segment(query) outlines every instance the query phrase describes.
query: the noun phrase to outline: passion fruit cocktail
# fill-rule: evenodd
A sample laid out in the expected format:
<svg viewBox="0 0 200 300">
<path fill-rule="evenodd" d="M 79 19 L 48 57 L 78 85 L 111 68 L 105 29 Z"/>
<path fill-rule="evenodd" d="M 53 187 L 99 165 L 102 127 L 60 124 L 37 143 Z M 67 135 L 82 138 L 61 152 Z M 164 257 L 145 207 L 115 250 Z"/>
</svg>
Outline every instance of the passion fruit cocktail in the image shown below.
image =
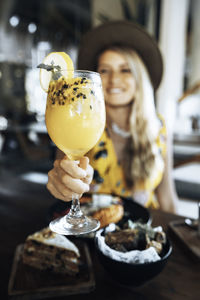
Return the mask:
<svg viewBox="0 0 200 300">
<path fill-rule="evenodd" d="M 47 100 L 45 117 L 47 130 L 50 137 L 57 147 L 65 153 L 68 159 L 74 160 L 78 160 L 92 148 L 93 148 L 100 138 L 103 132 L 105 125 L 105 106 L 100 76 L 97 72 L 83 71 L 74 71 L 71 58 L 65 53 L 61 52 L 53 52 L 48 55 L 40 66 L 40 82 L 41 86 L 47 93 Z M 72 235 L 84 234 L 98 229 L 100 224 L 99 221 L 86 217 L 81 213 L 79 199 L 72 199 L 72 205 L 69 213 L 65 216 L 52 221 L 50 225 L 51 230 L 59 234 Z"/>
<path fill-rule="evenodd" d="M 97 143 L 101 136 L 105 125 L 105 112 L 104 101 L 102 101 L 102 92 L 98 75 L 93 73 L 94 81 L 84 76 L 88 76 L 87 72 L 81 71 L 74 71 L 74 78 L 66 78 L 62 76 L 57 80 L 52 80 L 49 85 L 45 117 L 47 129 L 50 137 L 60 150 L 62 150 L 70 159 L 78 159 L 90 150 Z"/>
</svg>

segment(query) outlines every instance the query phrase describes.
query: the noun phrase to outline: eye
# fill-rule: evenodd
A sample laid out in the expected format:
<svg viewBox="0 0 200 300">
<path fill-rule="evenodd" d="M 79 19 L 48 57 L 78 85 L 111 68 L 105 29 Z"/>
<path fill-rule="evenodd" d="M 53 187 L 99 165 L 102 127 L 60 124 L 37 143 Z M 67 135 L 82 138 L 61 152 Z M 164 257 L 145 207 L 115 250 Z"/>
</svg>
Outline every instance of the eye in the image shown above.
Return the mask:
<svg viewBox="0 0 200 300">
<path fill-rule="evenodd" d="M 123 73 L 131 73 L 131 72 L 130 68 L 122 68 L 121 71 Z"/>
<path fill-rule="evenodd" d="M 109 72 L 109 70 L 105 68 L 102 68 L 97 71 L 101 74 L 108 74 Z"/>
</svg>

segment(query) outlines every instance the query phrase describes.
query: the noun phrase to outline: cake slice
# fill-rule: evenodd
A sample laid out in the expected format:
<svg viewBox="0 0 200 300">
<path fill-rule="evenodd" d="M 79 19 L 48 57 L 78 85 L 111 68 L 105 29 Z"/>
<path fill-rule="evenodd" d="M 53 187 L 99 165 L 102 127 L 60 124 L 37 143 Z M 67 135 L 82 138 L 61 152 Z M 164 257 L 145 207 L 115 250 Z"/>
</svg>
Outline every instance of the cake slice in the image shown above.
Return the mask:
<svg viewBox="0 0 200 300">
<path fill-rule="evenodd" d="M 79 250 L 74 243 L 64 236 L 52 232 L 49 228 L 45 228 L 28 236 L 24 244 L 23 259 L 24 264 L 26 264 L 41 270 L 49 270 L 54 272 L 72 275 L 76 275 L 79 271 L 79 259 L 80 255 Z"/>
</svg>

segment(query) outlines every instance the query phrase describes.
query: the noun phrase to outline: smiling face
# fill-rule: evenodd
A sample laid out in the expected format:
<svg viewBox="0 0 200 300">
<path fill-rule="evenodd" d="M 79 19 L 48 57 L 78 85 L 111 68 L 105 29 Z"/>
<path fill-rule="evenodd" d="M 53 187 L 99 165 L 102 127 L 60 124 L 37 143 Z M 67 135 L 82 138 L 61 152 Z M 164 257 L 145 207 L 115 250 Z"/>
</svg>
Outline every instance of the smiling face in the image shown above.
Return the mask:
<svg viewBox="0 0 200 300">
<path fill-rule="evenodd" d="M 127 61 L 123 55 L 113 50 L 105 50 L 100 56 L 98 62 L 98 67 L 97 71 L 99 72 L 101 76 L 104 94 L 106 104 L 113 106 L 122 106 L 131 103 L 134 98 L 136 90 L 136 82 L 134 77 L 130 69 L 129 65 Z"/>
</svg>

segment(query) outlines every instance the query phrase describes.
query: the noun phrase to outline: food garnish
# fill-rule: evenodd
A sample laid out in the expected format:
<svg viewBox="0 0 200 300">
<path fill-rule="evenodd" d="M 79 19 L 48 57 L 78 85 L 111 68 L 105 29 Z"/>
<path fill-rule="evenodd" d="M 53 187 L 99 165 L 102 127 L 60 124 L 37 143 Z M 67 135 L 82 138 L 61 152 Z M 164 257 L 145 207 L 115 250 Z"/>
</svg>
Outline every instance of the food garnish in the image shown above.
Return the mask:
<svg viewBox="0 0 200 300">
<path fill-rule="evenodd" d="M 64 52 L 52 52 L 46 56 L 41 64 L 38 65 L 38 68 L 40 68 L 40 84 L 42 88 L 45 92 L 48 92 L 49 85 L 51 80 L 56 80 L 61 77 L 63 76 L 67 78 L 71 78 L 73 77 L 74 69 L 73 63 L 69 55 Z"/>
</svg>

